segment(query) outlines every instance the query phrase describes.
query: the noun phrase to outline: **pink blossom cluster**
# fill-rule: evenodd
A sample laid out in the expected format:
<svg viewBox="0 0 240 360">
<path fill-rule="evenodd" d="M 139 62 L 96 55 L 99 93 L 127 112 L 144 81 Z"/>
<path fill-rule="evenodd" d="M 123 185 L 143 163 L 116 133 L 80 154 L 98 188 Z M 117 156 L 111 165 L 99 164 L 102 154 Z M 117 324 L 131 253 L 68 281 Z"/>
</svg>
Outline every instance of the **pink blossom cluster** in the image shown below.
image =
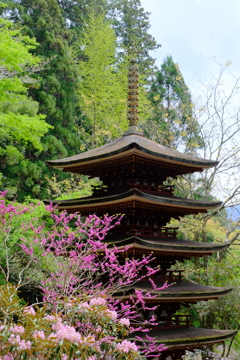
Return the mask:
<svg viewBox="0 0 240 360">
<path fill-rule="evenodd" d="M 9 338 L 8 337 L 8 342 L 12 345 L 16 345 L 18 346 L 20 350 L 27 350 L 31 349 L 31 342 L 29 341 L 21 340 L 21 339 L 19 335 L 11 334 Z"/>
<path fill-rule="evenodd" d="M 53 206 L 47 206 L 46 210 L 52 221 L 52 226 L 47 225 L 43 222 L 39 225 L 30 222 L 22 225 L 23 234 L 31 232 L 31 242 L 28 236 L 23 236 L 19 245 L 21 249 L 29 260 L 26 269 L 32 264 L 41 268 L 41 262 L 44 257 L 51 260 L 49 268 L 44 268 L 42 287 L 46 307 L 46 311 L 41 319 L 45 323 L 44 328 L 36 326 L 41 311 L 30 306 L 24 307 L 21 320 L 18 324 L 0 325 L 1 339 L 6 339 L 4 353 L 0 353 L 0 360 L 12 360 L 7 346 L 13 346 L 20 351 L 38 351 L 40 360 L 48 359 L 42 353 L 41 343 L 51 344 L 49 351 L 54 351 L 57 345 L 64 344 L 65 350 L 59 352 L 63 359 L 68 355 L 66 350 L 75 344 L 81 351 L 92 346 L 98 355 L 89 353 L 85 360 L 93 360 L 97 358 L 107 360 L 116 359 L 112 354 L 117 351 L 127 360 L 129 355 L 131 359 L 142 359 L 135 344 L 127 340 L 119 341 L 119 336 L 124 337 L 131 331 L 141 330 L 141 327 L 131 327 L 132 321 L 142 321 L 138 312 L 139 308 L 148 309 L 145 304 L 145 299 L 154 295 L 143 293 L 137 289 L 125 304 L 113 299 L 112 295 L 125 287 L 150 276 L 159 270 L 148 266 L 153 256 L 148 256 L 138 259 L 130 258 L 122 261 L 128 248 L 118 249 L 114 247 L 111 248 L 103 241 L 108 231 L 122 219 L 118 216 L 105 216 L 101 219 L 94 214 L 83 220 L 79 215 L 62 212 L 58 214 Z M 13 230 L 11 223 L 13 219 L 29 211 L 30 207 L 11 205 L 0 199 L 0 227 L 8 239 Z M 6 282 L 9 282 L 9 274 L 11 269 L 7 269 L 5 276 Z M 99 357 L 105 347 L 108 351 Z M 155 319 L 151 319 L 149 323 L 153 324 Z M 158 290 L 153 283 L 153 290 Z M 74 220 L 75 227 L 70 226 Z M 156 345 L 158 349 L 161 352 L 160 346 Z M 130 356 L 134 351 L 135 357 Z"/>
</svg>

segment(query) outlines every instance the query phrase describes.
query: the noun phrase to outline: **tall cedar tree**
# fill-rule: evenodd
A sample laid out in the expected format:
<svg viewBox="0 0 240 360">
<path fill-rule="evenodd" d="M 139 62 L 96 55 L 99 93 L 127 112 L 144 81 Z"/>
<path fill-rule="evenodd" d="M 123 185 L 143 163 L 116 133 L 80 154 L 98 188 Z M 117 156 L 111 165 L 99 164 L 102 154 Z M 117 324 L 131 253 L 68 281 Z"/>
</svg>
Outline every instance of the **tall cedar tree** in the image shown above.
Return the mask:
<svg viewBox="0 0 240 360">
<path fill-rule="evenodd" d="M 141 73 L 144 74 L 148 73 L 148 70 L 154 67 L 155 60 L 150 56 L 149 51 L 157 49 L 160 46 L 152 35 L 148 33 L 150 26 L 149 17 L 150 13 L 144 11 L 140 0 L 108 0 L 108 17 L 112 20 L 114 29 L 116 33 L 120 46 L 125 49 L 133 47 L 138 52 L 138 56 Z"/>
<path fill-rule="evenodd" d="M 43 146 L 44 150 L 40 153 L 29 147 L 26 153 L 26 157 L 30 160 L 26 163 L 19 162 L 18 166 L 8 167 L 7 172 L 11 183 L 15 183 L 19 190 L 18 199 L 23 200 L 24 196 L 29 195 L 43 199 L 48 197 L 48 179 L 50 172 L 45 163 L 45 159 L 69 156 L 79 152 L 79 141 L 74 126 L 74 118 L 76 111 L 76 89 L 77 69 L 75 64 L 70 55 L 69 45 L 72 40 L 72 35 L 70 29 L 67 29 L 65 21 L 61 13 L 61 8 L 56 0 L 13 0 L 10 7 L 6 10 L 11 19 L 18 23 L 21 23 L 26 34 L 31 37 L 35 37 L 39 45 L 34 53 L 45 59 L 53 58 L 48 64 L 44 71 L 41 71 L 38 81 L 38 86 L 32 86 L 30 90 L 30 94 L 33 99 L 39 103 L 39 112 L 46 115 L 46 121 L 55 127 L 43 138 Z"/>
<path fill-rule="evenodd" d="M 82 29 L 85 25 L 88 17 L 92 12 L 104 14 L 106 13 L 107 5 L 107 0 L 57 0 L 59 5 L 61 8 L 64 19 L 65 18 L 67 26 L 71 29 L 75 31 L 77 36 L 79 36 Z"/>
<path fill-rule="evenodd" d="M 145 130 L 148 136 L 161 143 L 168 146 L 180 149 L 182 151 L 191 152 L 198 147 L 202 145 L 202 140 L 199 134 L 199 126 L 197 121 L 193 117 L 192 110 L 193 106 L 190 92 L 179 69 L 179 66 L 173 60 L 171 56 L 167 56 L 163 62 L 159 71 L 156 71 L 153 82 L 151 86 L 149 97 L 152 104 L 152 114 L 151 121 L 145 126 Z"/>
</svg>

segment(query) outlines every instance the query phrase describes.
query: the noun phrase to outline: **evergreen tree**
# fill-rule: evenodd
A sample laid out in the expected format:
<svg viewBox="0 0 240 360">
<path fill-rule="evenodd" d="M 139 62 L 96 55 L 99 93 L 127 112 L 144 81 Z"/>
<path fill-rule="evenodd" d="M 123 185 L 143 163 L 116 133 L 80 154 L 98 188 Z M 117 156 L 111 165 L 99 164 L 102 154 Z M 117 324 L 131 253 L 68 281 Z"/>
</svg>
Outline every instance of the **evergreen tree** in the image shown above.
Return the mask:
<svg viewBox="0 0 240 360">
<path fill-rule="evenodd" d="M 153 138 L 165 145 L 172 147 L 179 148 L 183 151 L 189 152 L 202 145 L 202 140 L 199 134 L 199 127 L 198 123 L 193 117 L 192 109 L 193 107 L 191 95 L 178 66 L 173 60 L 171 56 L 167 56 L 162 65 L 160 70 L 156 72 L 150 90 L 149 96 L 152 106 L 152 116 L 149 122 L 145 127 L 145 130 L 149 137 Z"/>
<path fill-rule="evenodd" d="M 140 0 L 108 0 L 108 17 L 112 20 L 113 24 L 112 25 L 116 33 L 120 47 L 124 49 L 134 47 L 138 52 L 138 61 L 141 68 L 141 73 L 145 75 L 147 71 L 154 66 L 155 60 L 149 55 L 149 51 L 156 49 L 160 46 L 156 41 L 152 35 L 148 33 L 150 26 L 149 17 L 150 13 L 144 11 Z"/>
<path fill-rule="evenodd" d="M 75 128 L 76 100 L 77 98 L 76 92 L 77 70 L 75 62 L 70 55 L 70 50 L 69 45 L 72 41 L 72 32 L 67 27 L 57 0 L 13 0 L 11 7 L 7 8 L 6 13 L 10 15 L 11 19 L 18 23 L 21 23 L 26 34 L 31 37 L 35 37 L 39 45 L 34 53 L 45 59 L 52 58 L 45 70 L 41 71 L 37 86 L 32 86 L 30 90 L 30 94 L 33 99 L 39 103 L 39 112 L 46 115 L 46 121 L 54 127 L 48 135 L 44 137 L 43 142 L 44 151 L 40 152 L 36 152 L 30 146 L 26 152 L 26 156 L 31 160 L 24 164 L 20 162 L 18 166 L 8 168 L 7 171 L 11 183 L 16 185 L 19 189 L 19 200 L 23 199 L 25 195 L 30 195 L 34 197 L 45 198 L 49 196 L 47 191 L 48 183 L 47 179 L 51 175 L 45 163 L 45 159 L 68 156 L 78 152 L 80 147 L 78 138 Z M 21 178 L 16 178 L 16 174 L 21 174 Z"/>
<path fill-rule="evenodd" d="M 106 10 L 106 4 L 107 0 L 57 0 L 59 5 L 61 8 L 63 16 L 66 20 L 68 27 L 75 30 L 77 35 L 79 35 L 88 17 L 92 12 L 105 14 Z"/>
</svg>

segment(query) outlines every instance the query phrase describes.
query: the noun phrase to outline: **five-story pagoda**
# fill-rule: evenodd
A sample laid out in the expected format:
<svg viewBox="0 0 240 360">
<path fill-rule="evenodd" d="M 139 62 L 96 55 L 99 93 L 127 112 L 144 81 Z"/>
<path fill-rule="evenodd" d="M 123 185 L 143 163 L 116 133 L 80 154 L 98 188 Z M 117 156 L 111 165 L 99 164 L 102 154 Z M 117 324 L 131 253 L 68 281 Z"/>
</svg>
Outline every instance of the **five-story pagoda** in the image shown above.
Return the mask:
<svg viewBox="0 0 240 360">
<path fill-rule="evenodd" d="M 110 215 L 118 213 L 125 214 L 122 222 L 109 233 L 106 241 L 118 246 L 131 245 L 127 255 L 138 257 L 151 253 L 155 256 L 154 265 L 160 265 L 161 269 L 153 278 L 158 288 L 166 282 L 173 285 L 161 291 L 153 289 L 149 281 L 142 280 L 133 286 L 124 289 L 116 295 L 124 301 L 134 296 L 134 291 L 136 287 L 154 295 L 151 299 L 148 295 L 144 301 L 152 305 L 157 305 L 155 312 L 158 324 L 148 332 L 148 336 L 156 338 L 157 342 L 166 344 L 169 348 L 161 354 L 160 360 L 170 359 L 179 360 L 185 351 L 222 342 L 235 336 L 237 331 L 195 328 L 191 326 L 191 319 L 187 316 L 176 315 L 180 308 L 203 300 L 216 299 L 228 293 L 232 289 L 206 286 L 184 281 L 182 271 L 174 271 L 170 269 L 177 261 L 210 255 L 223 250 L 228 246 L 209 243 L 204 243 L 178 239 L 176 229 L 165 226 L 173 218 L 177 218 L 190 214 L 204 213 L 219 206 L 221 202 L 186 199 L 174 196 L 173 186 L 162 185 L 168 177 L 175 178 L 180 175 L 189 174 L 216 166 L 216 162 L 184 154 L 146 139 L 137 129 L 138 111 L 138 68 L 133 60 L 129 68 L 128 91 L 128 110 L 129 128 L 121 138 L 98 148 L 64 159 L 47 161 L 50 166 L 68 172 L 72 172 L 100 178 L 105 186 L 101 188 L 94 189 L 91 197 L 62 201 L 58 201 L 58 208 L 73 212 L 78 212 L 84 216 L 94 213 L 100 216 L 106 213 Z M 147 311 L 143 314 L 147 318 L 153 314 Z"/>
</svg>

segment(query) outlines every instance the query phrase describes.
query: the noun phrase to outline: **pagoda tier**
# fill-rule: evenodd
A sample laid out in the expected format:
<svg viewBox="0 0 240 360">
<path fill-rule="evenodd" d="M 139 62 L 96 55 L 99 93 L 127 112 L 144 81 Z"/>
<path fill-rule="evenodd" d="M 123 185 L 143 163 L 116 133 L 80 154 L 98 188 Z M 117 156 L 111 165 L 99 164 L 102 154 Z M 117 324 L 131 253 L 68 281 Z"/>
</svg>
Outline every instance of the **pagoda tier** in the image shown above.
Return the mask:
<svg viewBox="0 0 240 360">
<path fill-rule="evenodd" d="M 118 247 L 131 246 L 127 253 L 136 256 L 147 255 L 153 253 L 157 257 L 172 258 L 171 265 L 177 261 L 175 260 L 181 261 L 192 258 L 210 255 L 227 249 L 228 245 L 227 243 L 223 244 L 196 242 L 188 240 L 179 239 L 172 235 L 171 230 L 176 235 L 176 229 L 167 228 L 160 228 L 161 230 L 162 237 L 150 236 L 145 237 L 136 235 L 127 237 L 117 237 L 113 238 L 113 235 L 119 233 L 117 226 L 111 230 L 106 239 L 109 244 L 113 244 Z M 126 232 L 133 233 L 152 233 L 156 235 L 157 233 L 153 233 L 149 227 L 142 229 L 142 226 L 135 226 L 127 229 Z"/>
<path fill-rule="evenodd" d="M 202 171 L 217 165 L 217 162 L 203 159 L 193 156 L 181 153 L 177 151 L 156 143 L 133 131 L 128 131 L 120 138 L 110 143 L 84 153 L 58 160 L 51 160 L 47 162 L 51 167 L 70 172 L 99 177 L 103 180 L 110 178 L 117 177 L 121 172 L 125 178 L 128 172 L 134 170 L 135 174 L 131 174 L 130 178 L 136 179 L 145 173 L 153 176 L 157 172 L 160 178 L 159 185 L 168 177 L 175 177 L 179 175 L 192 173 L 198 171 Z"/>
<path fill-rule="evenodd" d="M 108 196 L 107 194 L 102 197 L 88 197 L 70 200 L 54 201 L 60 210 L 66 210 L 69 212 L 78 212 L 84 216 L 93 213 L 100 215 L 107 213 L 109 214 L 124 213 L 129 221 L 133 216 L 136 223 L 139 218 L 145 217 L 152 221 L 156 220 L 158 223 L 162 218 L 162 226 L 166 225 L 170 218 L 176 218 L 190 214 L 205 213 L 209 210 L 214 209 L 221 205 L 221 202 L 211 201 L 205 201 L 181 198 L 173 196 L 155 195 L 145 193 L 136 189 L 132 189 L 124 193 Z"/>
<path fill-rule="evenodd" d="M 225 342 L 227 340 L 231 339 L 237 335 L 237 331 L 227 330 L 206 329 L 187 326 L 178 324 L 180 325 L 172 329 L 163 327 L 162 329 L 156 328 L 147 332 L 147 336 L 155 339 L 158 344 L 165 344 L 169 348 L 161 354 L 161 360 L 180 360 L 182 355 L 184 355 L 186 350 L 191 351 L 195 349 L 200 349 L 205 346 L 208 346 Z M 144 346 L 144 348 L 149 341 L 149 339 L 140 333 L 136 336 L 140 336 L 145 344 L 141 346 Z M 143 344 L 139 341 L 139 345 Z M 133 338 L 128 338 L 133 341 Z"/>
<path fill-rule="evenodd" d="M 121 289 L 121 291 L 114 295 L 115 298 L 119 298 L 123 300 L 128 300 L 131 298 L 137 298 L 134 293 L 135 289 L 141 290 L 147 294 L 144 298 L 146 303 L 155 305 L 165 303 L 169 304 L 172 303 L 178 304 L 177 311 L 180 307 L 180 305 L 185 305 L 191 303 L 195 303 L 199 301 L 204 301 L 218 298 L 226 295 L 233 290 L 229 287 L 215 287 L 202 285 L 181 280 L 181 272 L 173 271 L 167 271 L 162 274 L 161 273 L 157 276 L 152 276 L 151 278 L 154 282 L 157 288 L 163 287 L 165 282 L 169 280 L 169 286 L 162 290 L 154 290 L 148 279 L 136 282 L 133 286 L 128 286 Z M 176 307 L 170 314 L 176 311 Z M 162 310 L 165 306 L 161 307 Z"/>
</svg>

